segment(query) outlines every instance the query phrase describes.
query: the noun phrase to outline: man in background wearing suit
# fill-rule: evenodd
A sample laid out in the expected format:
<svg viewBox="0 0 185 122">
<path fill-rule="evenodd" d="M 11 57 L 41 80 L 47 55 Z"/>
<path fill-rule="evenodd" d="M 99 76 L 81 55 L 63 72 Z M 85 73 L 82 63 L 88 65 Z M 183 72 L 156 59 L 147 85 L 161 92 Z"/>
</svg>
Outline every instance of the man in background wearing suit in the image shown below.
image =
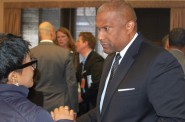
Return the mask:
<svg viewBox="0 0 185 122">
<path fill-rule="evenodd" d="M 172 30 L 171 31 L 169 35 L 169 47 L 168 51 L 171 53 L 172 53 L 173 56 L 177 58 L 177 59 L 181 65 L 183 69 L 183 70 L 185 74 L 185 30 L 182 28 L 175 28 Z"/>
<path fill-rule="evenodd" d="M 66 105 L 68 106 L 76 112 L 77 112 L 78 108 L 77 91 L 77 85 L 73 62 L 70 55 L 69 51 L 54 44 L 53 41 L 55 38 L 55 31 L 53 25 L 52 25 L 48 22 L 44 22 L 39 25 L 39 36 L 41 40 L 39 45 L 31 49 L 31 56 L 36 57 L 38 61 L 39 78 L 36 80 L 34 88 L 35 90 L 43 93 L 44 97 L 43 106 L 46 110 L 50 111 L 57 107 Z"/>
<path fill-rule="evenodd" d="M 91 32 L 81 32 L 79 35 L 79 37 L 76 43 L 76 50 L 83 58 L 82 62 L 78 65 L 76 76 L 77 76 L 77 80 L 80 85 L 78 86 L 80 86 L 79 100 L 79 111 L 78 116 L 79 116 L 89 111 L 90 109 L 95 108 L 99 85 L 100 80 L 103 66 L 104 59 L 97 53 L 94 50 L 96 43 L 96 39 Z"/>
<path fill-rule="evenodd" d="M 99 91 L 97 99 L 97 107 L 86 114 L 78 118 L 77 122 L 185 122 L 185 82 L 183 70 L 177 60 L 167 51 L 162 48 L 152 44 L 142 34 L 137 32 L 137 18 L 134 9 L 127 3 L 122 0 L 112 0 L 111 2 L 107 2 L 98 9 L 96 19 L 96 25 L 98 29 L 98 37 L 105 52 L 109 54 L 104 63 L 104 66 L 100 82 Z"/>
</svg>

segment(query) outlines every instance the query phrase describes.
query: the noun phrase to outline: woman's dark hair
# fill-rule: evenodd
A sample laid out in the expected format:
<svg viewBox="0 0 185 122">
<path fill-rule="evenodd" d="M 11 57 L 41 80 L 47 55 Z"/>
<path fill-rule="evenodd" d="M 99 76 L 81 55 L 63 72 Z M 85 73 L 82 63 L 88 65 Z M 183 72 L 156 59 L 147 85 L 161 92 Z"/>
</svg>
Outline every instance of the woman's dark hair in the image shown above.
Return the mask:
<svg viewBox="0 0 185 122">
<path fill-rule="evenodd" d="M 12 34 L 4 34 L 0 33 L 0 66 L 0 84 L 5 83 L 7 81 L 2 79 L 6 79 L 11 71 L 15 70 L 18 66 L 22 65 L 23 61 L 25 57 L 29 52 L 30 51 L 29 49 L 30 43 L 27 41 L 23 40 L 23 38 L 19 36 L 16 36 Z"/>
</svg>

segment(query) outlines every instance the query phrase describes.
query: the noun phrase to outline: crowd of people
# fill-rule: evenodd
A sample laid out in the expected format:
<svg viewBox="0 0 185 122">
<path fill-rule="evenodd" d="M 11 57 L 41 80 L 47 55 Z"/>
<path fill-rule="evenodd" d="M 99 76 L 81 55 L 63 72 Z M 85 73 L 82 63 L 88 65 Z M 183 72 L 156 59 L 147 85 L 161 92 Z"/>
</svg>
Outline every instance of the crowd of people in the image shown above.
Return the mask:
<svg viewBox="0 0 185 122">
<path fill-rule="evenodd" d="M 185 30 L 182 28 L 175 28 L 166 35 L 162 41 L 163 47 L 154 44 L 143 36 L 141 32 L 138 32 L 137 21 L 137 16 L 132 6 L 127 2 L 120 0 L 113 0 L 103 4 L 98 8 L 96 18 L 96 25 L 98 32 L 98 38 L 97 40 L 91 32 L 81 32 L 75 42 L 69 30 L 63 26 L 56 31 L 54 27 L 50 22 L 42 22 L 39 26 L 39 45 L 29 50 L 30 43 L 21 37 L 10 34 L 0 34 L 0 108 L 0 117 L 3 122 L 55 122 L 147 122 L 185 122 L 185 80 L 184 76 L 185 68 Z M 105 59 L 96 52 L 95 47 L 98 39 L 101 43 L 104 52 L 109 55 Z M 80 55 L 82 59 L 79 60 Z"/>
</svg>

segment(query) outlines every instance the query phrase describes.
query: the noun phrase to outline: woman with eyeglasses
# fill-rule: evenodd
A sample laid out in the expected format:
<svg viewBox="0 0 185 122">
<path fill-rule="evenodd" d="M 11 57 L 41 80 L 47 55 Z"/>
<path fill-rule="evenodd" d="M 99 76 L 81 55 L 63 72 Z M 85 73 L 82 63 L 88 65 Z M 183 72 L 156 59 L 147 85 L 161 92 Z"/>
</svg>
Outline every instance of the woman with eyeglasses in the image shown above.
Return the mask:
<svg viewBox="0 0 185 122">
<path fill-rule="evenodd" d="M 74 118 L 73 114 L 74 114 L 72 110 L 68 110 L 68 107 L 64 106 L 66 107 L 61 106 L 61 107 L 55 109 L 52 113 L 52 118 L 51 116 L 47 111 L 31 102 L 27 99 L 28 92 L 30 91 L 27 89 L 33 86 L 33 81 L 34 69 L 36 69 L 37 65 L 37 60 L 33 58 L 30 58 L 29 53 L 29 42 L 28 42 L 24 40 L 20 37 L 15 36 L 11 34 L 0 34 L 0 121 L 5 122 L 54 122 L 54 120 L 58 122 L 71 122 Z"/>
</svg>

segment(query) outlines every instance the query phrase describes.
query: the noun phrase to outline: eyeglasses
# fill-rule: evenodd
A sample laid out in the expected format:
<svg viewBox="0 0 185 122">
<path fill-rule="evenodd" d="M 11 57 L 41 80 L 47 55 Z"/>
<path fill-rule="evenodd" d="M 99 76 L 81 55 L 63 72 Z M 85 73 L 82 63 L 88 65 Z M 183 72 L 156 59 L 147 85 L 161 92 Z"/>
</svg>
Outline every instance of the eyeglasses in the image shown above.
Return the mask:
<svg viewBox="0 0 185 122">
<path fill-rule="evenodd" d="M 22 69 L 29 66 L 32 66 L 34 70 L 37 68 L 37 59 L 35 58 L 31 58 L 31 61 L 27 63 L 21 65 L 15 68 L 15 70 L 20 69 Z"/>
</svg>

